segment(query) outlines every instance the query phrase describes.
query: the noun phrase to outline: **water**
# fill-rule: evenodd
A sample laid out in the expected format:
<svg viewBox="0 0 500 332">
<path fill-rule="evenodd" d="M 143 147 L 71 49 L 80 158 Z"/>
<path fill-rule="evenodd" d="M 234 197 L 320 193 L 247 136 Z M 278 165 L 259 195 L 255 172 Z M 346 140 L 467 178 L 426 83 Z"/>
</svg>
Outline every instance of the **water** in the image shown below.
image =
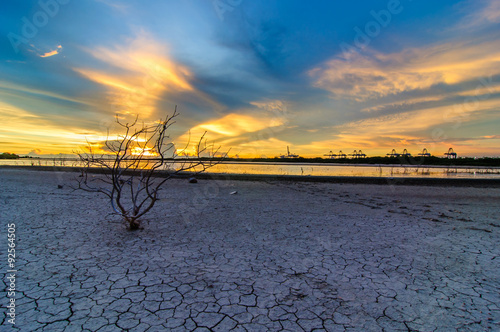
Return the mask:
<svg viewBox="0 0 500 332">
<path fill-rule="evenodd" d="M 291 163 L 237 163 L 233 162 L 219 164 L 209 169 L 208 172 L 213 173 L 240 174 L 260 174 L 283 175 L 322 176 L 385 177 L 414 177 L 437 178 L 500 178 L 500 168 L 485 167 L 455 166 L 456 167 L 440 166 L 387 165 L 331 164 Z"/>
<path fill-rule="evenodd" d="M 256 174 L 279 175 L 320 176 L 349 176 L 358 177 L 362 176 L 373 177 L 405 177 L 440 178 L 500 178 L 500 167 L 446 166 L 382 165 L 338 164 L 300 163 L 294 163 L 278 162 L 280 163 L 266 162 L 253 163 L 247 162 L 223 162 L 212 167 L 207 170 L 208 173 L 225 174 Z M 0 165 L 37 166 L 81 166 L 80 162 L 75 159 L 41 159 L 30 159 L 0 160 Z M 180 167 L 180 163 L 168 164 L 169 168 L 176 168 Z"/>
</svg>

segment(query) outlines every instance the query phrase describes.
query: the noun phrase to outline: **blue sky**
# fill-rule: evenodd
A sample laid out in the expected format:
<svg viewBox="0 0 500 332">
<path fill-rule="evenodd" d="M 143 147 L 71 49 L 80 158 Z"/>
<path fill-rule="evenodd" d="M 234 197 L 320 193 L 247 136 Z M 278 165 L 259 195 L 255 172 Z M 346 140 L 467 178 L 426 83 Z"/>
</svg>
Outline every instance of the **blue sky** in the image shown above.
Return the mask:
<svg viewBox="0 0 500 332">
<path fill-rule="evenodd" d="M 441 155 L 452 146 L 459 155 L 480 156 L 500 156 L 500 83 L 500 3 L 496 1 L 444 1 L 404 0 L 343 2 L 339 1 L 179 0 L 175 1 L 59 0 L 21 1 L 7 0 L 0 14 L 0 151 L 37 154 L 71 153 L 88 140 L 99 143 L 104 140 L 108 127 L 114 134 L 114 115 L 127 118 L 137 114 L 146 122 L 166 117 L 177 104 L 180 114 L 170 136 L 177 146 L 207 131 L 209 139 L 234 154 L 250 157 L 265 156 L 272 157 L 286 152 L 286 145 L 295 153 L 310 157 L 340 150 L 347 152 L 362 149 L 367 155 L 381 155 L 406 148 L 416 154 L 426 147 L 432 154 Z"/>
</svg>

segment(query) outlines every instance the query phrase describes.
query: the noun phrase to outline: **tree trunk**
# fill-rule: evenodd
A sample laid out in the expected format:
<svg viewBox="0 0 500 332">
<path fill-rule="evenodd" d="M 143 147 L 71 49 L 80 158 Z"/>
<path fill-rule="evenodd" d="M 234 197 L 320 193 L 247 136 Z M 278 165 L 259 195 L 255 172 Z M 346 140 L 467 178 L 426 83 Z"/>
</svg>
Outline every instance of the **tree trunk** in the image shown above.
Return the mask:
<svg viewBox="0 0 500 332">
<path fill-rule="evenodd" d="M 140 221 L 135 219 L 136 218 L 130 218 L 128 219 L 129 225 L 129 230 L 136 230 L 140 229 Z"/>
</svg>

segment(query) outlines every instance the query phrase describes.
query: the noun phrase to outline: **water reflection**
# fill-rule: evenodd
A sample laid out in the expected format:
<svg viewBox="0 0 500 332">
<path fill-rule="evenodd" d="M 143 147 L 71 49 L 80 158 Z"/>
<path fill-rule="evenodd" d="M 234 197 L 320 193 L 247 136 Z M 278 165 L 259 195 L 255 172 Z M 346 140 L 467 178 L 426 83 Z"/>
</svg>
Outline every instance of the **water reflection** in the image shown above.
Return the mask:
<svg viewBox="0 0 500 332">
<path fill-rule="evenodd" d="M 404 165 L 353 165 L 297 163 L 288 163 L 282 162 L 278 163 L 266 162 L 253 163 L 247 162 L 223 162 L 208 169 L 206 172 L 210 173 L 225 174 L 252 174 L 277 175 L 322 176 L 349 176 L 388 177 L 422 177 L 445 178 L 449 177 L 462 178 L 500 178 L 500 168 L 496 167 L 446 166 L 426 166 Z M 0 160 L 0 165 L 37 166 L 56 166 L 79 167 L 83 166 L 79 160 L 75 159 L 65 159 L 61 158 L 51 159 L 38 158 L 32 159 Z M 187 160 L 181 161 L 168 161 L 164 166 L 164 170 L 172 170 L 187 166 L 191 161 Z M 140 166 L 148 169 L 148 161 L 143 161 Z"/>
<path fill-rule="evenodd" d="M 386 177 L 432 177 L 443 178 L 448 177 L 471 178 L 500 178 L 500 168 L 484 167 L 450 167 L 401 165 L 334 165 L 330 164 L 290 163 L 221 163 L 209 169 L 208 172 L 213 173 L 242 174 L 294 175 L 311 176 L 345 176 Z"/>
</svg>

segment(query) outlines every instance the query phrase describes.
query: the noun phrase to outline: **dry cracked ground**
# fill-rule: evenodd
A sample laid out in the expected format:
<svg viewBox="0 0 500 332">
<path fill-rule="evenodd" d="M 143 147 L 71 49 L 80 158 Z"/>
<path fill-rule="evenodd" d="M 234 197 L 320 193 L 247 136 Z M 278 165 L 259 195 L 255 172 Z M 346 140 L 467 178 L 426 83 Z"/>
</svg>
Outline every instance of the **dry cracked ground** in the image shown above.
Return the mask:
<svg viewBox="0 0 500 332">
<path fill-rule="evenodd" d="M 105 199 L 86 192 L 74 191 L 69 187 L 76 174 L 0 169 L 0 202 L 2 206 L 2 253 L 7 247 L 6 224 L 15 222 L 17 239 L 16 326 L 8 324 L 5 309 L 0 313 L 0 330 L 41 331 L 362 331 L 480 331 L 500 329 L 500 223 L 498 215 L 499 189 L 324 184 L 271 182 L 219 182 L 206 180 L 191 185 L 185 180 L 173 180 L 168 183 L 162 199 L 144 222 L 144 230 L 129 232 L 116 217 L 108 215 L 109 207 Z M 6 306 L 6 254 L 2 256 L 2 308 Z"/>
</svg>

